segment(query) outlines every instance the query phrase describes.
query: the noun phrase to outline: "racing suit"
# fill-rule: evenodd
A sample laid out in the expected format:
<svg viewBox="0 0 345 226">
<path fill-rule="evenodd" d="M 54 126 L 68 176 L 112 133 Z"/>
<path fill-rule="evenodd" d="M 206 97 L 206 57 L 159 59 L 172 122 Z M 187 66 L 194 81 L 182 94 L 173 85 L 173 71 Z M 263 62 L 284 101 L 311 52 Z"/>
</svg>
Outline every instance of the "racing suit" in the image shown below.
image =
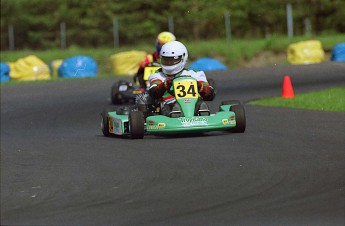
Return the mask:
<svg viewBox="0 0 345 226">
<path fill-rule="evenodd" d="M 171 88 L 166 86 L 166 81 L 170 79 L 170 83 L 173 77 L 186 75 L 187 76 L 191 76 L 197 80 L 199 93 L 203 100 L 214 100 L 215 94 L 213 87 L 209 85 L 205 73 L 202 71 L 197 71 L 189 70 L 185 69 L 173 76 L 169 76 L 164 74 L 161 69 L 157 73 L 151 74 L 149 78 L 150 87 L 148 92 L 151 98 L 156 99 L 160 99 L 162 107 L 162 115 L 168 115 L 171 111 L 176 101 L 175 97 L 167 91 Z"/>
</svg>

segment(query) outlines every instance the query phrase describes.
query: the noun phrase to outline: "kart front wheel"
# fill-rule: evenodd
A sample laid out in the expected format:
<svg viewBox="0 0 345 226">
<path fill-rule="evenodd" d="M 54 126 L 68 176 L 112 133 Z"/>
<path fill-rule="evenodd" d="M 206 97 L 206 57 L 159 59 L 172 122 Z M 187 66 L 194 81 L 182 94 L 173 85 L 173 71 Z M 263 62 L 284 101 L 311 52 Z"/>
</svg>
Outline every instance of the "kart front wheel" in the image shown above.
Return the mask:
<svg viewBox="0 0 345 226">
<path fill-rule="evenodd" d="M 116 105 L 121 104 L 125 101 L 123 98 L 122 91 L 120 89 L 121 86 L 127 86 L 126 90 L 128 89 L 129 85 L 129 83 L 123 80 L 121 80 L 119 81 L 114 83 L 112 87 L 111 88 L 111 99 L 112 103 Z"/>
<path fill-rule="evenodd" d="M 129 115 L 129 125 L 130 135 L 132 139 L 142 139 L 144 136 L 144 116 L 142 112 L 140 111 L 131 111 Z"/>
<path fill-rule="evenodd" d="M 115 108 L 111 107 L 108 107 L 104 109 L 101 113 L 101 129 L 104 136 L 111 136 L 111 133 L 109 131 L 109 125 L 108 116 L 108 112 L 115 111 Z"/>
<path fill-rule="evenodd" d="M 244 133 L 246 128 L 246 119 L 244 107 L 243 105 L 239 104 L 240 105 L 235 105 L 230 107 L 230 111 L 233 111 L 235 114 L 236 121 L 236 125 L 235 128 L 232 129 L 232 132 L 239 133 Z"/>
</svg>

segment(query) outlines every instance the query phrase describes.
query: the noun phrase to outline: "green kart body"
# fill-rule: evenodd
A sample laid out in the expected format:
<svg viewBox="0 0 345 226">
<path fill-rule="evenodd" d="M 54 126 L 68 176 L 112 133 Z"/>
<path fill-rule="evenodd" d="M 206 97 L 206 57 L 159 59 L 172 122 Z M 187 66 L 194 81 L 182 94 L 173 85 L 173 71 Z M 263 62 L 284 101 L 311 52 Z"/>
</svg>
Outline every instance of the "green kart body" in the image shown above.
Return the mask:
<svg viewBox="0 0 345 226">
<path fill-rule="evenodd" d="M 200 98 L 198 91 L 197 82 L 193 77 L 184 76 L 173 79 L 173 85 L 169 92 L 175 95 L 176 102 L 179 106 L 177 111 L 173 109 L 169 116 L 154 114 L 148 115 L 145 119 L 143 112 L 136 110 L 132 110 L 124 108 L 120 108 L 116 110 L 105 110 L 102 114 L 102 122 L 101 126 L 104 135 L 111 135 L 128 136 L 132 138 L 142 138 L 146 135 L 161 135 L 168 134 L 191 133 L 218 131 L 223 130 L 237 132 L 244 132 L 245 128 L 245 115 L 243 105 L 238 101 L 223 101 L 219 108 L 219 112 L 211 115 L 208 109 L 197 109 Z"/>
<path fill-rule="evenodd" d="M 146 119 L 146 134 L 168 134 L 190 132 L 202 132 L 222 130 L 228 130 L 236 126 L 235 113 L 228 110 L 229 111 L 222 111 L 215 114 L 211 114 L 210 116 L 194 116 L 184 117 L 172 118 L 165 116 L 151 116 Z M 228 104 L 223 107 L 229 106 Z"/>
</svg>

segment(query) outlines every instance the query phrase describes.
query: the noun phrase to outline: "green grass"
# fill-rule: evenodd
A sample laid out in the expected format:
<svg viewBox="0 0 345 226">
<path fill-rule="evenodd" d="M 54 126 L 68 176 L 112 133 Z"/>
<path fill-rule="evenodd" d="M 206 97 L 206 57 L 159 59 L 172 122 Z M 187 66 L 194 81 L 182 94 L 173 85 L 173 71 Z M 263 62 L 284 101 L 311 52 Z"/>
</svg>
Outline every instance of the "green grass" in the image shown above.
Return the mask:
<svg viewBox="0 0 345 226">
<path fill-rule="evenodd" d="M 335 44 L 344 42 L 345 38 L 345 34 L 336 34 L 338 35 L 318 36 L 301 36 L 290 39 L 286 37 L 278 37 L 274 36 L 268 39 L 235 39 L 228 43 L 225 39 L 219 40 L 197 41 L 182 41 L 187 46 L 189 53 L 189 62 L 201 57 L 211 57 L 219 60 L 231 68 L 241 67 L 256 55 L 263 51 L 269 51 L 275 53 L 281 53 L 285 54 L 288 44 L 304 40 L 316 39 L 321 41 L 324 49 L 327 51 L 331 50 Z M 64 50 L 59 49 L 41 50 L 36 51 L 32 50 L 5 51 L 1 51 L 1 62 L 14 62 L 20 58 L 30 55 L 35 55 L 41 59 L 47 64 L 56 59 L 63 59 L 78 55 L 85 55 L 93 57 L 99 65 L 99 75 L 102 77 L 112 76 L 110 56 L 116 53 L 125 51 L 136 50 L 145 51 L 150 53 L 154 51 L 154 43 L 142 44 L 127 46 L 123 46 L 117 49 L 111 48 L 106 48 L 88 49 L 72 46 Z"/>
<path fill-rule="evenodd" d="M 272 106 L 284 107 L 293 108 L 315 110 L 330 111 L 341 112 L 345 112 L 345 87 L 336 87 L 338 88 L 333 88 L 320 91 L 302 94 L 298 94 L 293 98 L 289 98 L 275 97 L 262 99 L 251 102 L 251 104 L 255 105 Z"/>
</svg>

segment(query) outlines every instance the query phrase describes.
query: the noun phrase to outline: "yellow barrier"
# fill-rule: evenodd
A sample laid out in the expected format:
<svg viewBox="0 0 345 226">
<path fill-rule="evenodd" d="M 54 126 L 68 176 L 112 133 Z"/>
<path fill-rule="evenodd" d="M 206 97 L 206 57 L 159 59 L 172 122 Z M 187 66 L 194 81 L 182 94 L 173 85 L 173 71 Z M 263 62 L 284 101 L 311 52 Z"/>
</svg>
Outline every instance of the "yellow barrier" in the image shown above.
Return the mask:
<svg viewBox="0 0 345 226">
<path fill-rule="evenodd" d="M 56 59 L 58 60 L 54 60 L 50 63 L 50 67 L 51 73 L 52 78 L 57 78 L 59 77 L 58 73 L 58 69 L 61 64 L 62 64 L 63 60 L 64 59 Z"/>
<path fill-rule="evenodd" d="M 324 61 L 325 59 L 325 54 L 320 41 L 316 40 L 311 40 L 309 41 L 304 41 L 296 43 L 290 44 L 287 51 L 288 57 L 288 62 L 291 64 L 306 64 L 319 63 Z"/>
<path fill-rule="evenodd" d="M 15 80 L 21 81 L 30 80 L 46 80 L 50 79 L 50 76 L 49 69 L 48 65 L 38 58 L 35 56 L 31 55 L 24 58 L 20 58 L 15 62 L 9 63 L 10 67 L 10 79 Z"/>
<path fill-rule="evenodd" d="M 136 51 L 132 51 L 122 52 L 115 54 L 110 57 L 112 68 L 112 72 L 116 75 L 126 75 L 131 76 L 137 73 L 138 67 L 139 69 L 139 64 L 143 61 L 147 53 L 144 51 Z"/>
</svg>

